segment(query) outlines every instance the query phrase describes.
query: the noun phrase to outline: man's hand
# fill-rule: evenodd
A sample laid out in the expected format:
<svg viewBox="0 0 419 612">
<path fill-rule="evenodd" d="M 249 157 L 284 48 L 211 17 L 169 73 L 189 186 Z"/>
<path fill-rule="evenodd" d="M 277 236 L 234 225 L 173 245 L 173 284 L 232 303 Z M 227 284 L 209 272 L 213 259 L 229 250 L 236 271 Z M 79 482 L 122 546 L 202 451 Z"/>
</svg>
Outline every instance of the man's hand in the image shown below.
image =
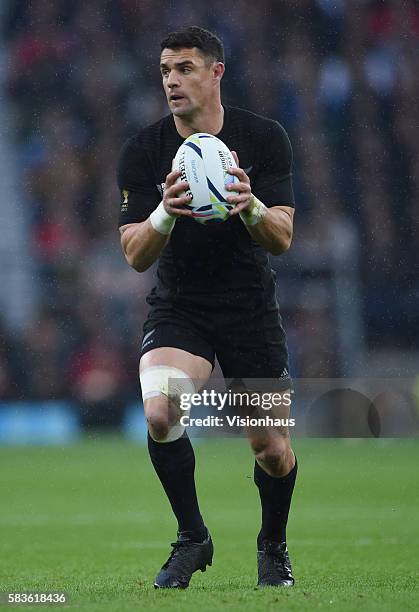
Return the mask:
<svg viewBox="0 0 419 612">
<path fill-rule="evenodd" d="M 236 168 L 230 168 L 228 172 L 232 175 L 236 176 L 239 180 L 239 182 L 230 184 L 226 186 L 226 190 L 238 192 L 238 195 L 232 195 L 227 197 L 227 201 L 235 206 L 229 213 L 230 217 L 239 213 L 249 206 L 253 197 L 251 191 L 250 180 L 247 174 L 239 166 L 239 160 L 236 152 L 232 150 L 232 154 L 238 167 Z"/>
<path fill-rule="evenodd" d="M 162 200 L 164 208 L 168 214 L 175 216 L 192 216 L 192 211 L 183 207 L 187 204 L 190 203 L 192 199 L 191 195 L 179 196 L 179 194 L 189 188 L 188 182 L 184 181 L 177 183 L 175 182 L 181 174 L 177 169 L 169 173 L 166 178 L 163 200 Z"/>
</svg>

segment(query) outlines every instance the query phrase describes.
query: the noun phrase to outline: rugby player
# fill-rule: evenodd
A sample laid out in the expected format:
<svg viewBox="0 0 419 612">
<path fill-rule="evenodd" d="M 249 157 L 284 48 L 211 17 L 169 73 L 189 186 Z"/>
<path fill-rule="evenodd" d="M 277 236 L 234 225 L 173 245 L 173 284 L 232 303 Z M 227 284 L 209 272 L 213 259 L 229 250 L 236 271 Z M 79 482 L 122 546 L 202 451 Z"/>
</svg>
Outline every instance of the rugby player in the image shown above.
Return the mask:
<svg viewBox="0 0 419 612">
<path fill-rule="evenodd" d="M 178 521 L 178 538 L 168 559 L 155 579 L 155 588 L 187 588 L 193 572 L 212 564 L 213 542 L 200 512 L 194 481 L 195 459 L 191 443 L 179 420 L 179 412 L 169 399 L 168 378 L 182 379 L 182 389 L 194 393 L 196 380 L 207 381 L 211 373 L 216 355 L 225 378 L 266 378 L 278 380 L 278 390 L 290 387 L 287 346 L 275 295 L 275 276 L 270 267 L 268 254 L 279 255 L 288 249 L 292 239 L 294 203 L 291 175 L 292 151 L 287 134 L 279 122 L 221 103 L 220 85 L 225 69 L 223 44 L 212 32 L 193 26 L 169 34 L 161 43 L 160 70 L 164 90 L 171 113 L 131 138 L 123 145 L 118 166 L 118 185 L 122 195 L 119 225 L 122 246 L 128 265 L 143 273 L 159 258 L 156 285 L 146 299 L 151 308 L 145 324 L 140 361 L 140 380 L 148 429 L 148 446 L 151 460 Z M 294 582 L 286 541 L 286 526 L 297 470 L 297 465 L 287 430 L 272 430 L 268 436 L 249 431 L 250 444 L 255 456 L 254 480 L 261 499 L 262 522 L 257 541 L 258 585 L 292 586 Z M 175 154 L 185 138 L 198 131 L 216 135 L 234 152 L 238 167 L 230 171 L 239 180 L 228 200 L 235 205 L 227 222 L 204 226 L 192 220 L 191 211 L 185 206 L 191 199 L 183 194 L 187 182 L 176 182 L 181 173 L 171 170 Z"/>
</svg>

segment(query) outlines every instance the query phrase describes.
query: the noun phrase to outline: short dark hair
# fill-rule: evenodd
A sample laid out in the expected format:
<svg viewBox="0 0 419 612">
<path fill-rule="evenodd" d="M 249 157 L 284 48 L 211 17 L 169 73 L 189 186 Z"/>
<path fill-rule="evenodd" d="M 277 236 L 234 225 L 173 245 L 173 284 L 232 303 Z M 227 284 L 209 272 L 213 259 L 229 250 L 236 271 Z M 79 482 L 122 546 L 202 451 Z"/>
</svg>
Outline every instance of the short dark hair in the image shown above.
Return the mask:
<svg viewBox="0 0 419 612">
<path fill-rule="evenodd" d="M 223 43 L 215 34 L 207 30 L 197 26 L 189 26 L 172 32 L 167 35 L 161 43 L 161 51 L 166 48 L 175 50 L 183 48 L 198 48 L 204 56 L 211 57 L 220 62 L 224 62 L 225 60 Z"/>
</svg>

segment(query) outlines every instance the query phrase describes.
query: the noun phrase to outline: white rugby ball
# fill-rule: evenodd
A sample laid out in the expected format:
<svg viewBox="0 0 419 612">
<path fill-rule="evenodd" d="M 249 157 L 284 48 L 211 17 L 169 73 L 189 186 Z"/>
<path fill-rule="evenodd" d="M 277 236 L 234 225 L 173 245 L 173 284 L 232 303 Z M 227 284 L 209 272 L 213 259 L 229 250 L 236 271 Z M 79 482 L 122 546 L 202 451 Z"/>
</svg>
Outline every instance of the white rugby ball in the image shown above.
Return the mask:
<svg viewBox="0 0 419 612">
<path fill-rule="evenodd" d="M 234 206 L 227 201 L 227 196 L 237 193 L 225 190 L 226 185 L 238 182 L 238 178 L 228 173 L 228 169 L 237 166 L 230 150 L 221 140 L 211 134 L 203 133 L 195 133 L 188 137 L 183 143 L 178 150 L 173 163 L 173 169 L 181 170 L 181 175 L 177 182 L 188 181 L 189 187 L 185 195 L 193 195 L 190 204 L 184 205 L 191 210 L 194 220 L 203 224 L 226 221 L 229 212 Z"/>
</svg>

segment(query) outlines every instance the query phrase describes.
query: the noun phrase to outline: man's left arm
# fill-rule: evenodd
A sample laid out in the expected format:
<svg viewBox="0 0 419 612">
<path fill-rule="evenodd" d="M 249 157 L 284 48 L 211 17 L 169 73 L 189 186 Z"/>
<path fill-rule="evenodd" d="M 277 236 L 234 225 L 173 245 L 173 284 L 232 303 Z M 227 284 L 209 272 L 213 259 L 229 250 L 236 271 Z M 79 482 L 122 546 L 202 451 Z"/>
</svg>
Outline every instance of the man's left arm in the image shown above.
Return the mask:
<svg viewBox="0 0 419 612">
<path fill-rule="evenodd" d="M 242 220 L 253 239 L 274 255 L 278 255 L 284 252 L 290 247 L 293 233 L 294 197 L 292 182 L 292 148 L 288 137 L 284 129 L 277 122 L 272 122 L 270 134 L 266 141 L 270 143 L 269 151 L 266 149 L 260 173 L 252 186 L 250 179 L 240 166 L 237 154 L 232 152 L 238 167 L 230 169 L 230 173 L 236 176 L 239 182 L 227 186 L 228 191 L 237 192 L 226 199 L 235 206 L 230 215 L 239 214 Z"/>
<path fill-rule="evenodd" d="M 227 190 L 238 191 L 238 195 L 228 196 L 228 201 L 235 204 L 235 208 L 231 211 L 229 215 L 239 214 L 242 220 L 253 239 L 273 255 L 279 255 L 288 250 L 292 242 L 294 207 L 283 205 L 276 205 L 268 207 L 251 193 L 250 179 L 240 167 L 232 168 L 230 172 L 238 178 L 240 182 L 227 186 Z M 235 160 L 238 166 L 238 159 Z"/>
</svg>

